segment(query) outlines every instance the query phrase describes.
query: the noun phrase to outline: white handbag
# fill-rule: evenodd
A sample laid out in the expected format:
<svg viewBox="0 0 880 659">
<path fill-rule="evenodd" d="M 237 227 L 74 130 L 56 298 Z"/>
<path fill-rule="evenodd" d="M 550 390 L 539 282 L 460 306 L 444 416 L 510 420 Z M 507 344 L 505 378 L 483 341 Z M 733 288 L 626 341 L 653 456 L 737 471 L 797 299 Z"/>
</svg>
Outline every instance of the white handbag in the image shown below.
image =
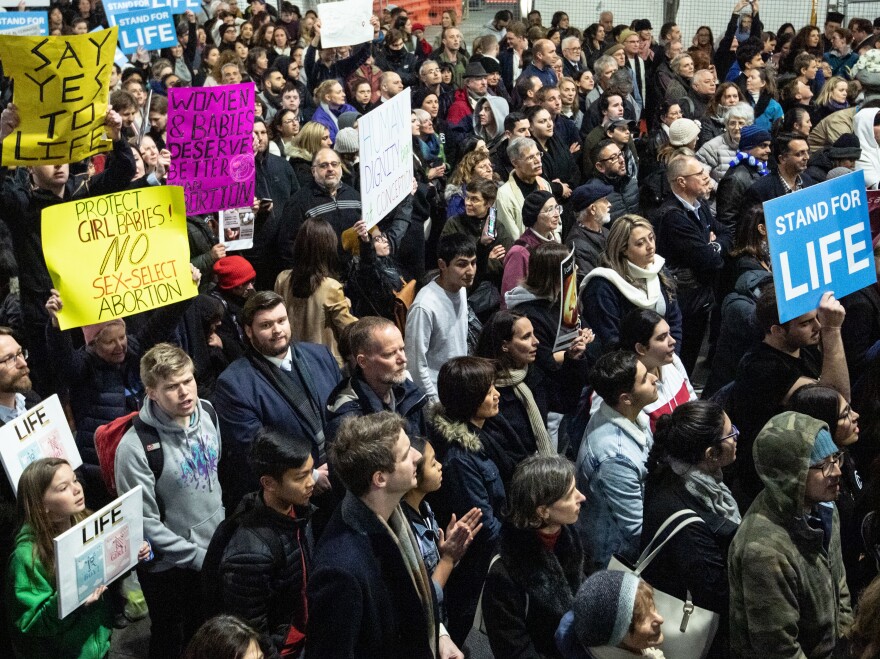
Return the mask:
<svg viewBox="0 0 880 659">
<path fill-rule="evenodd" d="M 719 614 L 714 612 L 695 606 L 688 590 L 685 601 L 654 588 L 654 600 L 657 611 L 664 617 L 663 631 L 664 640 L 660 647 L 667 659 L 706 659 L 719 624 Z M 684 509 L 673 514 L 660 526 L 654 536 L 632 568 L 615 556 L 609 562 L 608 569 L 634 573 L 638 578 L 667 542 L 686 526 L 690 524 L 703 521 L 694 510 Z M 691 515 L 677 524 L 663 541 L 655 547 L 658 539 L 667 527 L 686 515 Z"/>
</svg>

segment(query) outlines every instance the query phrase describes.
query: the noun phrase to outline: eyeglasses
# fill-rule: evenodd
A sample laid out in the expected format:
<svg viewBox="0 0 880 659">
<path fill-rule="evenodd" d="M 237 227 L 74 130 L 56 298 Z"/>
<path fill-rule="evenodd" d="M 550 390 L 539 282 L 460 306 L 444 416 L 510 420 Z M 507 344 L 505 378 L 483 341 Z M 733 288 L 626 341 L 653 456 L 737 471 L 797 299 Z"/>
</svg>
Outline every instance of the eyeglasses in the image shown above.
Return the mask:
<svg viewBox="0 0 880 659">
<path fill-rule="evenodd" d="M 730 434 L 723 436 L 720 440 L 720 442 L 724 442 L 728 439 L 733 439 L 734 443 L 737 443 L 740 432 L 736 426 L 732 424 L 732 431 Z"/>
<path fill-rule="evenodd" d="M 282 124 L 286 124 L 285 125 L 298 123 L 298 120 L 296 119 L 286 119 L 282 121 Z"/>
<path fill-rule="evenodd" d="M 844 453 L 842 450 L 826 458 L 826 460 L 819 464 L 810 466 L 809 469 L 813 470 L 817 470 L 821 469 L 822 473 L 826 478 L 831 477 L 835 466 L 839 466 L 842 461 Z"/>
<path fill-rule="evenodd" d="M 340 167 L 341 163 L 338 161 L 332 161 L 330 162 L 321 163 L 317 163 L 313 166 L 318 169 L 328 169 Z"/>
<path fill-rule="evenodd" d="M 26 362 L 28 358 L 28 351 L 25 349 L 20 349 L 14 354 L 9 356 L 4 359 L 0 360 L 0 367 L 7 368 L 13 365 L 17 362 L 18 358 L 22 358 Z"/>
<path fill-rule="evenodd" d="M 524 156 L 523 155 L 522 160 L 530 162 L 537 162 L 541 161 L 541 155 L 539 154 L 534 154 L 532 155 Z"/>
<path fill-rule="evenodd" d="M 707 177 L 708 176 L 706 172 L 702 169 L 699 171 L 687 174 L 681 175 L 681 178 L 687 178 L 693 176 Z"/>
<path fill-rule="evenodd" d="M 624 156 L 623 152 L 619 151 L 612 155 L 605 158 L 599 160 L 598 162 L 605 162 L 615 160 L 623 160 Z"/>
<path fill-rule="evenodd" d="M 555 205 L 541 212 L 545 214 L 550 215 L 561 215 L 562 210 L 562 206 L 558 205 Z"/>
</svg>

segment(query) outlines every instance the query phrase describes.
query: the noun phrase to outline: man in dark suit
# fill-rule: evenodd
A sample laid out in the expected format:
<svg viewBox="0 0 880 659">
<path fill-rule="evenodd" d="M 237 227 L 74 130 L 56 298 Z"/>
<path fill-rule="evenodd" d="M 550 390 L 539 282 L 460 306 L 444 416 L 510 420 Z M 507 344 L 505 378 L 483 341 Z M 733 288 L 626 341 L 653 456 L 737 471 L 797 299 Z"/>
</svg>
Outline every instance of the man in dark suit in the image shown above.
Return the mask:
<svg viewBox="0 0 880 659">
<path fill-rule="evenodd" d="M 571 78 L 576 81 L 579 74 L 585 67 L 581 59 L 582 49 L 580 41 L 577 37 L 569 36 L 562 40 L 561 45 L 561 49 L 563 57 L 563 71 L 564 75 Z"/>
<path fill-rule="evenodd" d="M 776 171 L 759 179 L 746 191 L 744 209 L 760 205 L 767 201 L 815 184 L 816 182 L 805 173 L 808 165 L 809 157 L 809 149 L 807 141 L 801 134 L 783 133 L 777 136 L 773 143 L 772 157 L 777 163 Z"/>
<path fill-rule="evenodd" d="M 291 331 L 283 299 L 272 291 L 261 291 L 250 297 L 243 308 L 241 322 L 250 344 L 246 355 L 233 362 L 218 378 L 213 401 L 218 413 L 224 444 L 220 473 L 226 508 L 232 511 L 244 495 L 259 488 L 259 481 L 249 468 L 247 458 L 255 436 L 262 428 L 274 428 L 311 440 L 316 470 L 315 494 L 319 495 L 330 490 L 324 437 L 326 402 L 341 377 L 336 361 L 326 346 L 306 343 L 291 343 Z"/>
<path fill-rule="evenodd" d="M 345 419 L 329 451 L 333 469 L 345 484 L 347 491 L 344 499 L 335 512 L 318 546 L 307 588 L 309 612 L 305 659 L 332 657 L 406 657 L 410 659 L 434 659 L 438 657 L 461 657 L 460 653 L 437 618 L 437 602 L 415 536 L 399 507 L 401 498 L 416 485 L 416 466 L 422 455 L 412 447 L 406 432 L 406 420 L 390 411 Z"/>
<path fill-rule="evenodd" d="M 728 228 L 717 222 L 705 200 L 709 191 L 709 177 L 702 164 L 695 157 L 680 157 L 672 160 L 668 165 L 667 178 L 673 194 L 661 207 L 655 224 L 657 240 L 655 249 L 665 258 L 667 267 L 673 272 L 677 280 L 679 304 L 682 312 L 682 339 L 681 360 L 688 372 L 693 372 L 712 310 L 716 303 L 715 292 L 718 276 L 724 265 L 724 257 L 732 246 L 732 237 Z"/>
</svg>

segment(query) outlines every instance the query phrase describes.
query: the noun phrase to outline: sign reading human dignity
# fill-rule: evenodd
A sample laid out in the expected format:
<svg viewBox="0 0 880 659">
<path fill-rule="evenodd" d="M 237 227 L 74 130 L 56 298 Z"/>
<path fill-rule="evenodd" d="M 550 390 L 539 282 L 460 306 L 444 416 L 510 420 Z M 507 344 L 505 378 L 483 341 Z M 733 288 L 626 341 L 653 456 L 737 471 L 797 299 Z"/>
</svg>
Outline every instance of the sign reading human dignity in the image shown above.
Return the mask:
<svg viewBox="0 0 880 659">
<path fill-rule="evenodd" d="M 42 214 L 43 253 L 50 276 L 64 303 L 58 317 L 60 329 L 93 324 L 138 313 L 197 296 L 190 269 L 183 189 L 177 186 L 157 186 L 116 193 L 50 206 Z"/>
<path fill-rule="evenodd" d="M 2 143 L 2 161 L 5 166 L 16 165 L 62 164 L 79 161 L 111 148 L 111 141 L 105 138 L 104 125 L 108 105 L 109 83 L 117 42 L 117 28 L 81 35 L 41 37 L 37 36 L 0 36 L 0 57 L 5 74 L 14 80 L 13 102 L 18 106 L 20 124 Z"/>
<path fill-rule="evenodd" d="M 823 294 L 830 291 L 838 298 L 875 283 L 876 279 L 864 176 L 861 171 L 852 173 L 763 203 L 780 321 L 784 323 L 816 308 Z"/>
<path fill-rule="evenodd" d="M 169 184 L 182 185 L 185 192 L 187 213 L 192 214 L 211 213 L 232 208 L 250 207 L 254 204 L 255 176 L 253 137 L 255 87 L 253 83 L 196 88 L 170 88 L 168 95 L 168 120 L 166 128 L 166 143 L 172 157 L 167 179 Z"/>
<path fill-rule="evenodd" d="M 54 539 L 56 562 L 56 583 L 58 594 L 58 617 L 62 619 L 79 607 L 98 586 L 107 585 L 136 565 L 140 548 L 143 542 L 143 491 L 141 485 L 136 487 Z"/>
</svg>

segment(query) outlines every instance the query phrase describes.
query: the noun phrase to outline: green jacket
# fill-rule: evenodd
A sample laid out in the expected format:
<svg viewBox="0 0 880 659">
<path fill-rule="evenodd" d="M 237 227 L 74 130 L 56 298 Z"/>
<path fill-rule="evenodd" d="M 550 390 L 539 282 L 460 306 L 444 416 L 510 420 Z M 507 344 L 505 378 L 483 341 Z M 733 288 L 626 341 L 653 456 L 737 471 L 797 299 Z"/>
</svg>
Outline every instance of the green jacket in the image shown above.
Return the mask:
<svg viewBox="0 0 880 659">
<path fill-rule="evenodd" d="M 817 433 L 827 425 L 800 413 L 786 412 L 772 418 L 758 435 L 753 448 L 755 467 L 765 486 L 746 513 L 730 547 L 729 561 L 731 657 L 753 659 L 757 657 L 820 659 L 831 657 L 838 639 L 847 631 L 852 622 L 852 613 L 841 553 L 838 511 L 833 509 L 831 537 L 828 552 L 823 548 L 823 531 L 808 526 L 802 510 L 811 452 Z"/>
<path fill-rule="evenodd" d="M 109 652 L 112 621 L 109 605 L 104 597 L 89 607 L 81 606 L 61 621 L 58 616 L 58 594 L 54 584 L 48 580 L 48 576 L 43 566 L 33 555 L 34 544 L 30 528 L 25 525 L 17 535 L 15 547 L 8 566 L 5 594 L 13 643 L 18 655 L 29 659 L 39 657 L 63 657 L 67 659 L 100 659 Z"/>
</svg>

